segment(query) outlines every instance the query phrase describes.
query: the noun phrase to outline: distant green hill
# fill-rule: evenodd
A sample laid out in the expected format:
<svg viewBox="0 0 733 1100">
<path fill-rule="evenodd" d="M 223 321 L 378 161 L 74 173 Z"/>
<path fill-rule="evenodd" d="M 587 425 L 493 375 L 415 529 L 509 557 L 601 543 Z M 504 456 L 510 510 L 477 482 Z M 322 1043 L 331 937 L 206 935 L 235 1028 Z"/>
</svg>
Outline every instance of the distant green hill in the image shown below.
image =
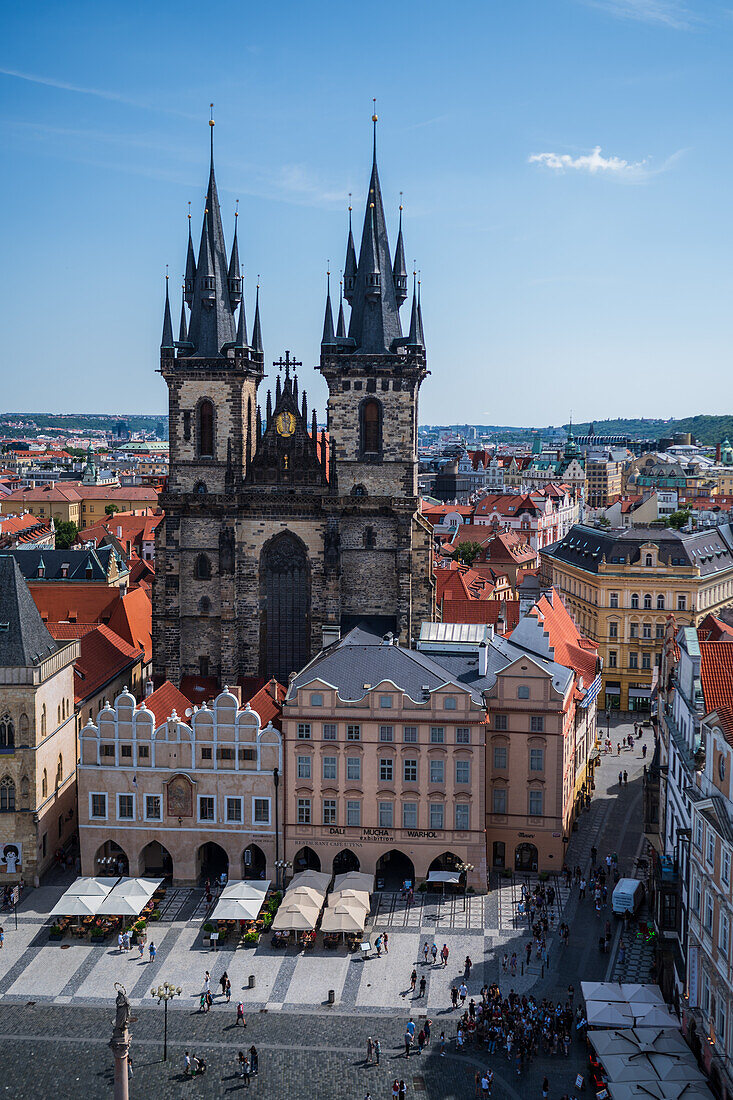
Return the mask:
<svg viewBox="0 0 733 1100">
<path fill-rule="evenodd" d="M 703 444 L 715 445 L 725 439 L 733 437 L 733 415 L 700 415 L 675 420 L 649 419 L 613 419 L 592 421 L 597 435 L 627 435 L 632 438 L 658 438 L 664 436 L 670 436 L 677 432 L 689 432 Z M 573 433 L 579 435 L 587 434 L 590 424 L 586 423 L 573 424 Z"/>
</svg>

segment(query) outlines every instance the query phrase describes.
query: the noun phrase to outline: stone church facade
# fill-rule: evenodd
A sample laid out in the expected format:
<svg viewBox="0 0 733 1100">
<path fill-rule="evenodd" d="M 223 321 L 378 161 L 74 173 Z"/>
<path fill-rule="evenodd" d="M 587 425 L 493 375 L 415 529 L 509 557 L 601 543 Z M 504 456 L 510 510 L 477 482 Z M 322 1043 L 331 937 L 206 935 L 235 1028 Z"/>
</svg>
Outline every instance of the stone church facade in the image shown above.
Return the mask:
<svg viewBox="0 0 733 1100">
<path fill-rule="evenodd" d="M 375 149 L 358 258 L 350 225 L 344 275 L 344 297 L 351 308 L 348 329 L 341 300 L 336 325 L 328 291 L 319 368 L 328 385 L 327 431 L 319 430 L 315 411 L 310 415 L 289 355 L 280 358 L 274 390 L 261 391 L 265 368 L 258 300 L 250 338 L 247 331 L 236 229 L 228 262 L 214 172 L 212 128 L 212 158 L 200 244 L 196 257 L 190 231 L 179 335 L 175 341 L 167 288 L 160 367 L 169 390 L 170 471 L 167 492 L 160 497 L 166 519 L 158 529 L 153 627 L 155 679 L 177 682 L 185 675 L 210 676 L 230 686 L 249 676 L 277 677 L 283 683 L 340 632 L 368 616 L 406 645 L 419 636 L 421 622 L 434 616 L 430 531 L 417 512 L 417 412 L 419 387 L 427 373 L 420 303 L 413 287 L 409 334 L 402 334 L 400 310 L 408 295 L 401 220 L 393 262 L 390 252 Z"/>
</svg>

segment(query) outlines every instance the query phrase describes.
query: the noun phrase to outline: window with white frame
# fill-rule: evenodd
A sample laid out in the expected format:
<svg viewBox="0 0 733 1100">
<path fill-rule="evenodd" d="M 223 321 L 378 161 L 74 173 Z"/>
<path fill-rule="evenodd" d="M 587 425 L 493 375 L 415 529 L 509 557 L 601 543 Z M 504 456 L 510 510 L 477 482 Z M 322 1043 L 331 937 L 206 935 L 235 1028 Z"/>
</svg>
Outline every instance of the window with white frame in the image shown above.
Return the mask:
<svg viewBox="0 0 733 1100">
<path fill-rule="evenodd" d="M 381 782 L 392 782 L 394 777 L 394 762 L 392 758 L 381 757 L 379 761 L 379 777 Z"/>
<path fill-rule="evenodd" d="M 544 801 L 543 796 L 544 792 L 541 790 L 529 790 L 529 803 L 528 808 L 530 816 L 538 817 L 543 815 L 543 805 Z"/>
<path fill-rule="evenodd" d="M 241 797 L 226 797 L 226 820 L 230 823 L 242 823 L 243 819 L 243 801 Z"/>
<path fill-rule="evenodd" d="M 726 1035 L 727 1017 L 725 1000 L 722 995 L 718 1000 L 716 1019 L 716 1038 L 721 1050 L 726 1050 Z"/>
<path fill-rule="evenodd" d="M 393 726 L 385 725 L 379 726 L 379 740 L 382 742 L 393 742 L 394 738 L 394 730 Z"/>
<path fill-rule="evenodd" d="M 530 748 L 530 771 L 542 772 L 544 769 L 544 749 L 540 748 Z"/>
<path fill-rule="evenodd" d="M 506 814 L 507 810 L 507 790 L 503 787 L 494 787 L 492 793 L 492 812 L 496 814 Z"/>
<path fill-rule="evenodd" d="M 719 921 L 718 942 L 719 951 L 727 958 L 729 950 L 730 928 L 730 923 L 728 915 L 721 910 Z"/>
<path fill-rule="evenodd" d="M 337 723 L 323 723 L 323 740 L 337 740 Z"/>
<path fill-rule="evenodd" d="M 215 796 L 206 796 L 200 795 L 198 798 L 198 807 L 199 811 L 198 816 L 199 821 L 215 821 L 216 817 L 215 810 Z"/>
<path fill-rule="evenodd" d="M 431 803 L 429 807 L 429 821 L 431 830 L 442 830 L 444 827 L 444 812 L 445 808 L 443 803 Z"/>
<path fill-rule="evenodd" d="M 498 731 L 506 731 L 508 728 L 508 716 L 505 714 L 494 714 L 494 728 Z"/>
<path fill-rule="evenodd" d="M 255 797 L 253 800 L 253 825 L 269 825 L 271 820 L 271 799 L 268 797 Z"/>
<path fill-rule="evenodd" d="M 731 857 L 730 853 L 727 849 L 722 852 L 721 867 L 721 880 L 726 885 L 730 885 L 730 879 Z"/>
<path fill-rule="evenodd" d="M 418 774 L 418 763 L 417 759 L 408 758 L 403 760 L 403 776 L 404 782 L 417 782 Z"/>
<path fill-rule="evenodd" d="M 360 741 L 361 737 L 361 729 L 359 724 L 347 724 L 347 740 L 352 741 Z"/>
<path fill-rule="evenodd" d="M 411 829 L 417 828 L 418 820 L 418 807 L 417 803 L 411 802 L 406 802 L 402 804 L 402 828 Z"/>
<path fill-rule="evenodd" d="M 324 756 L 322 762 L 322 776 L 324 780 L 337 780 L 337 756 Z"/>
<path fill-rule="evenodd" d="M 470 761 L 466 760 L 457 760 L 455 763 L 455 778 L 456 784 L 470 784 Z"/>
<path fill-rule="evenodd" d="M 445 740 L 445 732 L 444 727 L 431 727 L 430 734 L 430 742 L 434 744 L 443 744 Z"/>
<path fill-rule="evenodd" d="M 497 770 L 506 770 L 508 765 L 508 750 L 506 746 L 495 745 L 493 752 L 494 768 Z"/>
<path fill-rule="evenodd" d="M 145 819 L 149 821 L 158 821 L 162 820 L 162 797 L 159 795 L 148 795 L 145 796 Z"/>
<path fill-rule="evenodd" d="M 705 898 L 704 927 L 708 933 L 712 933 L 714 914 L 714 904 L 712 894 L 706 891 Z"/>
<path fill-rule="evenodd" d="M 134 820 L 134 795 L 130 794 L 117 794 L 117 816 L 119 820 Z"/>
<path fill-rule="evenodd" d="M 297 801 L 297 818 L 298 824 L 311 824 L 311 798 L 299 798 Z"/>
<path fill-rule="evenodd" d="M 336 799 L 323 799 L 323 824 L 332 826 L 336 825 L 337 817 L 337 804 Z"/>
<path fill-rule="evenodd" d="M 298 756 L 297 761 L 297 777 L 300 779 L 311 779 L 311 756 Z"/>
<path fill-rule="evenodd" d="M 347 757 L 347 780 L 360 781 L 361 777 L 361 757 Z"/>
<path fill-rule="evenodd" d="M 698 819 L 695 826 L 695 846 L 698 850 L 702 850 L 703 840 L 703 829 L 702 822 Z M 676 757 L 675 762 L 676 764 Z"/>
<path fill-rule="evenodd" d="M 708 865 L 712 867 L 714 865 L 715 855 L 715 835 L 712 830 L 708 829 L 707 834 L 707 844 L 706 857 Z"/>
<path fill-rule="evenodd" d="M 394 823 L 394 804 L 391 802 L 378 802 L 378 819 L 380 828 L 392 828 Z"/>
<path fill-rule="evenodd" d="M 416 743 L 418 739 L 418 731 L 417 727 L 411 726 L 405 726 L 403 729 L 403 739 L 405 743 Z"/>
<path fill-rule="evenodd" d="M 90 796 L 90 817 L 96 819 L 107 818 L 107 795 L 104 793 L 92 793 Z"/>
<path fill-rule="evenodd" d="M 311 723 L 298 723 L 297 728 L 297 735 L 298 739 L 311 739 Z"/>
<path fill-rule="evenodd" d="M 463 803 L 459 802 L 455 804 L 455 829 L 461 831 L 466 831 L 469 829 L 470 811 L 469 803 Z"/>
<path fill-rule="evenodd" d="M 530 717 L 530 731 L 533 733 L 540 733 L 544 732 L 544 717 L 534 715 Z"/>
<path fill-rule="evenodd" d="M 347 826 L 361 826 L 361 800 L 347 800 Z"/>
<path fill-rule="evenodd" d="M 445 779 L 445 765 L 443 760 L 431 760 L 429 772 L 431 783 L 440 784 L 444 783 Z"/>
<path fill-rule="evenodd" d="M 470 744 L 470 727 L 456 727 L 456 744 Z"/>
</svg>

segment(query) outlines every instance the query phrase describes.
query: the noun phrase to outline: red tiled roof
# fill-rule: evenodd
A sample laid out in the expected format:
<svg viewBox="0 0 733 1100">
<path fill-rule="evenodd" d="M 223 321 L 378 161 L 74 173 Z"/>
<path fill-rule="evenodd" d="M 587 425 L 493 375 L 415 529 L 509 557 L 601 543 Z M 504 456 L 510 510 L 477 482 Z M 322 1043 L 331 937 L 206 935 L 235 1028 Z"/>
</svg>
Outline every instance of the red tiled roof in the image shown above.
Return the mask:
<svg viewBox="0 0 733 1100">
<path fill-rule="evenodd" d="M 442 609 L 442 618 L 444 622 L 463 624 L 483 624 L 496 626 L 498 619 L 503 615 L 505 619 L 504 633 L 512 631 L 519 621 L 519 600 L 494 600 L 449 600 L 444 602 Z"/>
<path fill-rule="evenodd" d="M 196 675 L 184 675 L 181 679 L 180 688 L 181 692 L 194 703 L 198 705 L 205 701 L 213 699 L 219 694 L 220 689 L 218 680 L 214 677 L 204 677 Z"/>
<path fill-rule="evenodd" d="M 725 622 L 709 612 L 697 627 L 699 641 L 722 641 L 733 640 L 733 626 Z"/>
<path fill-rule="evenodd" d="M 733 676 L 733 644 L 729 641 L 701 641 L 699 645 L 701 656 L 701 678 L 706 712 L 716 711 L 719 713 L 726 738 L 729 742 L 733 743 Z"/>
<path fill-rule="evenodd" d="M 555 661 L 574 670 L 583 680 L 583 685 L 587 689 L 595 678 L 597 661 L 597 645 L 583 636 L 576 626 L 557 590 L 552 588 L 552 601 L 544 594 L 529 612 L 541 621 L 555 653 Z"/>
<path fill-rule="evenodd" d="M 272 722 L 275 727 L 280 729 L 280 719 L 283 702 L 287 693 L 285 688 L 273 678 L 262 687 L 249 701 L 250 708 L 258 714 L 263 727 Z"/>
<path fill-rule="evenodd" d="M 155 714 L 156 728 L 162 724 L 172 715 L 174 708 L 179 717 L 185 717 L 187 711 L 192 708 L 192 702 L 167 679 L 150 695 L 146 697 L 140 706 L 144 705 Z"/>
<path fill-rule="evenodd" d="M 110 628 L 130 644 L 144 651 L 146 664 L 152 659 L 152 603 L 146 588 L 141 586 L 129 591 L 114 604 L 109 623 Z"/>
<path fill-rule="evenodd" d="M 57 483 L 40 487 L 14 490 L 6 499 L 7 502 L 38 501 L 51 501 L 80 502 L 82 498 L 76 487 L 70 484 L 66 485 Z"/>
<path fill-rule="evenodd" d="M 469 599 L 490 599 L 495 585 L 481 576 L 474 570 L 457 562 L 451 562 L 449 566 L 437 568 L 434 573 L 436 584 L 436 596 L 438 601 L 456 599 L 464 600 Z"/>
<path fill-rule="evenodd" d="M 53 622 L 48 622 L 46 625 L 54 640 L 71 640 L 83 637 L 90 632 L 97 629 L 97 624 L 83 623 Z"/>
<path fill-rule="evenodd" d="M 100 691 L 104 685 L 140 660 L 140 653 L 106 626 L 100 625 L 83 636 L 80 641 L 80 656 L 76 663 L 74 680 L 75 700 L 79 705 Z"/>
<path fill-rule="evenodd" d="M 106 618 L 111 617 L 114 607 L 120 598 L 119 588 L 87 583 L 74 584 L 47 582 L 36 584 L 30 582 L 29 588 L 42 618 L 48 622 L 65 622 L 73 619 L 79 623 L 99 624 Z"/>
</svg>

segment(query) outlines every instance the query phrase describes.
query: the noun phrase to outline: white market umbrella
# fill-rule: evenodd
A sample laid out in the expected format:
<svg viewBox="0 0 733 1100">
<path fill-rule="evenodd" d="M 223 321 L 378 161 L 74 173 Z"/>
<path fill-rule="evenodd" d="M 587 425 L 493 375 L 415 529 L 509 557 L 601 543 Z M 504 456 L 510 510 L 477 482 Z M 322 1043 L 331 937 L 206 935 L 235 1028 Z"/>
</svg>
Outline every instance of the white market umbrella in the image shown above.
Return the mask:
<svg viewBox="0 0 733 1100">
<path fill-rule="evenodd" d="M 115 881 L 113 878 L 102 879 L 89 877 L 78 877 L 69 887 L 66 891 L 64 896 L 103 897 L 107 895 L 111 890 Z"/>
<path fill-rule="evenodd" d="M 328 901 L 329 907 L 334 907 L 340 904 L 347 904 L 350 906 L 363 908 L 367 913 L 370 908 L 370 902 L 368 892 L 348 889 L 331 893 L 328 897 Z"/>
<path fill-rule="evenodd" d="M 116 897 L 120 896 L 134 898 L 140 897 L 148 899 L 154 894 L 158 887 L 163 882 L 162 878 L 151 879 L 141 878 L 125 878 L 118 882 L 112 889 L 112 894 Z"/>
<path fill-rule="evenodd" d="M 581 991 L 583 996 L 586 1001 L 607 1001 L 622 1002 L 627 999 L 624 994 L 620 983 L 612 982 L 601 982 L 585 981 L 581 983 Z"/>
<path fill-rule="evenodd" d="M 211 916 L 215 920 L 256 920 L 262 907 L 262 899 L 222 898 L 217 904 Z"/>
<path fill-rule="evenodd" d="M 367 913 L 360 908 L 356 909 L 343 905 L 326 908 L 321 923 L 321 932 L 358 932 L 363 931 Z"/>
<path fill-rule="evenodd" d="M 325 894 L 332 877 L 328 873 L 311 870 L 305 870 L 294 875 L 288 886 L 288 892 L 294 888 L 301 886 L 311 887 Z"/>
<path fill-rule="evenodd" d="M 276 914 L 272 926 L 272 931 L 301 931 L 314 929 L 321 909 L 314 907 L 305 907 L 296 903 L 286 905 L 283 901 Z"/>
<path fill-rule="evenodd" d="M 85 897 L 64 895 L 50 912 L 49 916 L 93 916 L 97 914 L 99 906 L 103 900 L 100 896 Z"/>
<path fill-rule="evenodd" d="M 252 900 L 259 899 L 263 900 L 270 885 L 270 880 L 239 880 L 235 881 L 230 881 L 221 892 L 220 899 L 237 899 Z"/>
<path fill-rule="evenodd" d="M 642 1052 L 673 1053 L 687 1054 L 689 1049 L 679 1029 L 643 1027 L 642 1028 L 593 1030 L 588 1032 L 588 1040 L 601 1060 L 607 1055 L 615 1054 L 626 1055 Z"/>
<path fill-rule="evenodd" d="M 675 1028 L 679 1027 L 679 1022 L 676 1017 L 664 1006 L 652 1005 L 635 1005 L 633 1004 L 629 1006 L 635 1018 L 635 1023 L 640 1026 L 649 1027 L 653 1026 Z"/>
<path fill-rule="evenodd" d="M 632 1005 L 650 1004 L 663 1006 L 665 1003 L 661 991 L 657 985 L 633 983 L 621 984 L 621 988 L 624 998 Z"/>
<path fill-rule="evenodd" d="M 586 1017 L 588 1025 L 592 1026 L 613 1027 L 633 1027 L 633 1017 L 627 1005 L 622 1003 L 598 1001 L 587 1001 L 586 1006 Z"/>
<path fill-rule="evenodd" d="M 323 905 L 324 897 L 323 893 L 311 887 L 305 886 L 298 886 L 294 890 L 289 889 L 282 901 L 289 904 L 294 902 L 308 906 L 316 906 L 320 909 Z"/>
<path fill-rule="evenodd" d="M 363 872 L 351 871 L 336 876 L 334 880 L 334 891 L 339 892 L 349 889 L 371 893 L 374 889 L 374 876 Z"/>
<path fill-rule="evenodd" d="M 148 899 L 144 896 L 133 897 L 121 895 L 115 895 L 113 890 L 107 897 L 102 899 L 96 910 L 97 915 L 129 916 L 134 917 L 138 916 L 146 904 Z"/>
</svg>

